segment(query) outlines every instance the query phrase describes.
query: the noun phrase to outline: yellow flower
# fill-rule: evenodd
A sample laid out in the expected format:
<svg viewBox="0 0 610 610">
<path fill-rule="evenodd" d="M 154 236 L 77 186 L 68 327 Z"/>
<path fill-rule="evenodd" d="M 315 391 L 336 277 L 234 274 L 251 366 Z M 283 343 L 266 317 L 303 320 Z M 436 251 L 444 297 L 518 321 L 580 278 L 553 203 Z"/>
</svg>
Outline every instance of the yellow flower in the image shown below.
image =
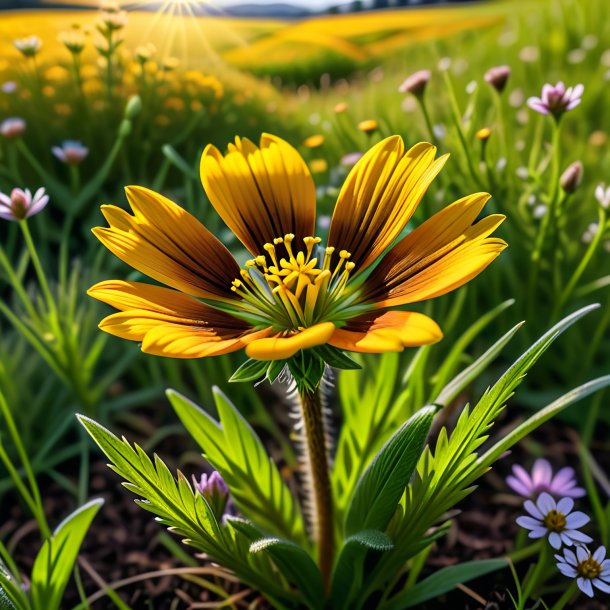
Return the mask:
<svg viewBox="0 0 610 610">
<path fill-rule="evenodd" d="M 491 129 L 487 128 L 480 128 L 475 134 L 476 138 L 482 141 L 486 141 L 491 135 Z"/>
<path fill-rule="evenodd" d="M 348 108 L 348 106 L 346 102 L 338 102 L 334 107 L 334 112 L 337 114 L 341 114 L 345 112 Z"/>
<path fill-rule="evenodd" d="M 325 172 L 328 168 L 328 164 L 326 160 L 322 158 L 317 159 L 313 159 L 310 163 L 310 168 L 312 173 L 316 174 Z"/>
<path fill-rule="evenodd" d="M 320 134 L 317 134 L 310 136 L 304 140 L 303 145 L 308 148 L 316 148 L 321 146 L 324 142 L 324 136 Z"/>
<path fill-rule="evenodd" d="M 288 360 L 304 349 L 321 356 L 333 350 L 376 353 L 402 350 L 406 347 L 434 343 L 443 336 L 435 321 L 422 314 L 392 309 L 445 294 L 468 282 L 490 264 L 507 245 L 500 239 L 490 236 L 505 218 L 496 214 L 475 222 L 490 196 L 484 192 L 464 197 L 439 212 L 395 244 L 429 186 L 446 161 L 446 156 L 435 159 L 436 147 L 422 142 L 405 152 L 401 137 L 389 137 L 370 149 L 352 169 L 339 194 L 330 227 L 326 248 L 315 234 L 316 199 L 314 182 L 305 161 L 291 145 L 276 136 L 264 134 L 258 146 L 246 139 L 237 138 L 224 155 L 211 144 L 204 151 L 200 164 L 202 184 L 214 208 L 252 256 L 241 269 L 227 248 L 191 214 L 162 195 L 142 187 L 132 186 L 125 189 L 133 214 L 114 206 L 101 207 L 110 227 L 93 229 L 98 239 L 122 261 L 167 287 L 138 282 L 114 280 L 101 282 L 90 289 L 88 294 L 120 310 L 101 321 L 100 328 L 111 334 L 141 343 L 143 352 L 178 358 L 193 358 L 223 354 L 244 348 L 249 357 L 259 360 Z"/>
<path fill-rule="evenodd" d="M 358 129 L 365 133 L 372 133 L 378 129 L 378 122 L 372 119 L 361 121 L 358 125 Z"/>
</svg>

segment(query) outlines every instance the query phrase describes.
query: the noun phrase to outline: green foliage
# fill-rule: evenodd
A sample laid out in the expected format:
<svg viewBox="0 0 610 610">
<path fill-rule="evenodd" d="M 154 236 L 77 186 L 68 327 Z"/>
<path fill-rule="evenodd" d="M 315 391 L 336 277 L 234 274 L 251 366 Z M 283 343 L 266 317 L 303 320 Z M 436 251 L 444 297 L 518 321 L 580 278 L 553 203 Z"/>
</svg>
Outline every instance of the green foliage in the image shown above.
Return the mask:
<svg viewBox="0 0 610 610">
<path fill-rule="evenodd" d="M 404 593 L 394 596 L 391 602 L 384 605 L 384 610 L 405 610 L 427 601 L 434 599 L 441 595 L 450 591 L 458 585 L 507 567 L 509 563 L 503 559 L 486 560 L 467 562 L 441 569 L 420 582 Z"/>
<path fill-rule="evenodd" d="M 201 448 L 206 459 L 222 476 L 228 485 L 236 505 L 245 516 L 273 534 L 305 546 L 308 544 L 300 508 L 292 493 L 283 480 L 276 466 L 268 455 L 262 443 L 246 420 L 219 389 L 215 389 L 214 396 L 220 420 L 218 423 L 204 411 L 182 396 L 172 391 L 168 391 L 168 397 L 181 421 Z"/>
<path fill-rule="evenodd" d="M 102 498 L 90 502 L 79 508 L 61 523 L 50 538 L 45 541 L 33 565 L 31 577 L 31 600 L 34 608 L 44 608 L 48 610 L 58 610 L 62 601 L 62 596 L 70 576 L 82 542 L 95 516 L 103 504 Z"/>
<path fill-rule="evenodd" d="M 299 598 L 276 573 L 268 558 L 264 555 L 250 553 L 251 540 L 238 530 L 219 523 L 202 495 L 195 491 L 181 472 L 176 480 L 158 455 L 152 461 L 138 445 L 132 445 L 125 439 L 120 439 L 92 420 L 82 415 L 78 419 L 111 462 L 111 468 L 125 480 L 124 486 L 138 496 L 140 506 L 156 515 L 159 522 L 184 539 L 185 543 L 208 555 L 223 566 L 233 571 L 246 583 L 262 591 L 281 608 L 293 607 Z"/>
</svg>

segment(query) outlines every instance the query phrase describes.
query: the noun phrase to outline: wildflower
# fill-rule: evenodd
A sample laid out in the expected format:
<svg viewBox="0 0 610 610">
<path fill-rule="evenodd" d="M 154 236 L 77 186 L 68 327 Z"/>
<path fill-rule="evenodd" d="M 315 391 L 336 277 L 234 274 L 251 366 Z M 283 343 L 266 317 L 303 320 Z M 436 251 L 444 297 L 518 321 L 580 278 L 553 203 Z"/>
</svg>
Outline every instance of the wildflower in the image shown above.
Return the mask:
<svg viewBox="0 0 610 610">
<path fill-rule="evenodd" d="M 493 67 L 486 72 L 484 76 L 485 81 L 491 85 L 494 89 L 500 93 L 504 90 L 511 73 L 511 68 L 505 64 L 501 66 Z"/>
<path fill-rule="evenodd" d="M 378 122 L 373 119 L 368 119 L 358 123 L 358 129 L 363 132 L 369 134 L 375 132 L 378 128 Z"/>
<path fill-rule="evenodd" d="M 422 97 L 425 91 L 427 85 L 431 77 L 431 72 L 428 70 L 421 70 L 416 72 L 403 81 L 399 88 L 399 92 L 404 93 L 411 93 L 417 97 Z"/>
<path fill-rule="evenodd" d="M 534 97 L 530 97 L 527 101 L 528 106 L 537 112 L 547 115 L 550 114 L 556 117 L 560 116 L 565 112 L 574 108 L 580 104 L 584 88 L 582 84 L 566 89 L 564 83 L 560 81 L 554 86 L 547 83 L 543 86 L 540 98 Z"/>
<path fill-rule="evenodd" d="M 16 138 L 20 136 L 25 132 L 26 128 L 26 121 L 18 117 L 11 117 L 6 119 L 0 123 L 0 134 L 8 139 L 12 139 Z"/>
<path fill-rule="evenodd" d="M 147 44 L 136 47 L 135 52 L 136 59 L 142 64 L 147 62 L 156 53 L 156 49 L 155 44 L 149 43 Z"/>
<path fill-rule="evenodd" d="M 111 227 L 93 229 L 99 240 L 124 262 L 174 290 L 138 282 L 106 281 L 91 288 L 88 294 L 121 310 L 103 320 L 99 326 L 108 333 L 141 343 L 144 352 L 172 357 L 193 358 L 232 352 L 245 347 L 248 357 L 259 360 L 287 360 L 302 350 L 307 350 L 307 357 L 325 359 L 316 349 L 380 353 L 439 341 L 442 335 L 437 323 L 420 313 L 388 310 L 439 296 L 461 286 L 481 272 L 507 246 L 503 240 L 489 237 L 505 218 L 494 214 L 474 223 L 490 196 L 484 193 L 467 196 L 439 212 L 384 253 L 404 229 L 426 191 L 446 161 L 446 156 L 435 159 L 436 147 L 423 142 L 406 151 L 399 135 L 377 143 L 352 169 L 339 194 L 328 235 L 328 247 L 321 247 L 321 238 L 315 236 L 315 185 L 305 162 L 294 148 L 276 136 L 263 134 L 259 147 L 247 139 L 236 138 L 224 156 L 215 146 L 207 145 L 201 160 L 201 178 L 210 202 L 253 257 L 241 268 L 220 241 L 184 209 L 159 194 L 141 187 L 127 187 L 126 193 L 134 215 L 112 205 L 101 208 Z"/>
<path fill-rule="evenodd" d="M 194 481 L 196 490 L 203 496 L 218 519 L 221 519 L 228 511 L 230 499 L 228 486 L 222 477 L 217 471 L 213 471 L 209 477 L 207 473 L 202 474 L 199 482 Z"/>
<path fill-rule="evenodd" d="M 593 222 L 588 225 L 581 238 L 583 243 L 588 244 L 592 242 L 599 229 L 599 226 L 597 222 Z"/>
<path fill-rule="evenodd" d="M 334 107 L 334 112 L 337 114 L 341 114 L 345 112 L 348 108 L 348 104 L 345 102 L 338 102 Z"/>
<path fill-rule="evenodd" d="M 84 50 L 85 44 L 85 38 L 82 32 L 76 29 L 72 29 L 62 33 L 58 36 L 60 41 L 73 55 L 79 55 Z"/>
<path fill-rule="evenodd" d="M 312 173 L 314 174 L 323 173 L 327 171 L 328 167 L 328 163 L 325 159 L 322 158 L 318 159 L 313 159 L 309 165 Z"/>
<path fill-rule="evenodd" d="M 557 497 L 568 497 L 577 498 L 585 495 L 585 490 L 577 486 L 574 469 L 568 467 L 564 467 L 554 474 L 550 463 L 545 459 L 540 458 L 535 461 L 530 475 L 522 466 L 515 464 L 512 469 L 513 474 L 508 476 L 506 480 L 507 485 L 514 491 L 525 498 L 536 498 L 540 493 L 545 492 Z"/>
<path fill-rule="evenodd" d="M 491 129 L 487 128 L 481 128 L 475 133 L 475 137 L 480 140 L 484 142 L 488 140 L 492 133 Z"/>
<path fill-rule="evenodd" d="M 451 58 L 447 57 L 442 57 L 439 61 L 437 66 L 439 70 L 439 71 L 443 72 L 449 70 L 451 66 L 452 63 Z"/>
<path fill-rule="evenodd" d="M 305 139 L 303 145 L 308 148 L 316 148 L 321 146 L 324 142 L 324 136 L 320 134 L 315 134 Z"/>
<path fill-rule="evenodd" d="M 65 164 L 74 165 L 80 164 L 89 154 L 89 149 L 82 144 L 82 142 L 69 140 L 63 142 L 61 146 L 55 146 L 51 149 L 54 156 Z"/>
<path fill-rule="evenodd" d="M 608 134 L 601 130 L 594 130 L 590 135 L 588 140 L 588 144 L 592 146 L 598 147 L 602 147 L 607 143 L 608 139 Z"/>
<path fill-rule="evenodd" d="M 560 178 L 560 184 L 565 193 L 571 194 L 577 190 L 581 183 L 584 170 L 583 164 L 579 161 L 575 161 L 565 169 Z"/>
<path fill-rule="evenodd" d="M 595 190 L 595 197 L 600 205 L 604 209 L 610 209 L 610 187 L 600 182 Z"/>
<path fill-rule="evenodd" d="M 581 591 L 590 597 L 594 597 L 594 587 L 606 593 L 610 593 L 610 560 L 606 558 L 606 551 L 605 547 L 601 546 L 593 553 L 583 546 L 577 546 L 574 553 L 571 549 L 564 549 L 562 554 L 556 554 L 557 563 L 557 567 L 562 574 L 569 578 L 576 578 L 577 585 Z"/>
<path fill-rule="evenodd" d="M 38 213 L 47 205 L 49 198 L 45 191 L 44 187 L 40 187 L 35 193 L 33 197 L 29 189 L 14 188 L 11 192 L 10 196 L 0 192 L 0 218 L 13 221 L 20 221 L 30 217 Z"/>
<path fill-rule="evenodd" d="M 574 501 L 568 497 L 562 498 L 557 503 L 549 493 L 542 492 L 535 503 L 531 500 L 526 500 L 523 507 L 530 515 L 517 518 L 517 522 L 521 527 L 530 530 L 529 537 L 534 539 L 541 538 L 547 535 L 550 545 L 557 550 L 563 545 L 569 546 L 580 543 L 588 543 L 593 540 L 587 535 L 577 530 L 591 520 L 585 513 L 578 511 L 572 512 Z"/>
<path fill-rule="evenodd" d="M 104 36 L 108 36 L 115 31 L 121 30 L 128 25 L 128 16 L 126 11 L 120 10 L 118 6 L 114 5 L 113 6 L 102 10 L 98 18 L 97 28 Z"/>
<path fill-rule="evenodd" d="M 15 93 L 18 87 L 17 82 L 13 81 L 7 81 L 2 84 L 1 88 L 3 93 L 10 94 Z"/>
<path fill-rule="evenodd" d="M 42 47 L 42 40 L 37 36 L 33 35 L 28 37 L 14 40 L 14 44 L 15 48 L 21 52 L 24 57 L 33 57 L 39 52 Z"/>
</svg>

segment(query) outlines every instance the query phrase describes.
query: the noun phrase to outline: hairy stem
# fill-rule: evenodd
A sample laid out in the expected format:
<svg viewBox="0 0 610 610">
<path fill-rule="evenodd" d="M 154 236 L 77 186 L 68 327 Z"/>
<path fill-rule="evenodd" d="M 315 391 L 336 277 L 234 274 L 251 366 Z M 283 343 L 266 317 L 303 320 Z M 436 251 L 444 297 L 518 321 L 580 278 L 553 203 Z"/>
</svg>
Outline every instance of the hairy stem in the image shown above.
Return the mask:
<svg viewBox="0 0 610 610">
<path fill-rule="evenodd" d="M 328 587 L 333 563 L 334 547 L 333 506 L 323 413 L 319 386 L 315 391 L 300 387 L 299 392 L 306 447 L 306 466 L 309 477 L 309 499 L 313 514 L 314 536 L 317 544 L 318 556 L 318 562 L 323 578 L 326 590 Z"/>
</svg>

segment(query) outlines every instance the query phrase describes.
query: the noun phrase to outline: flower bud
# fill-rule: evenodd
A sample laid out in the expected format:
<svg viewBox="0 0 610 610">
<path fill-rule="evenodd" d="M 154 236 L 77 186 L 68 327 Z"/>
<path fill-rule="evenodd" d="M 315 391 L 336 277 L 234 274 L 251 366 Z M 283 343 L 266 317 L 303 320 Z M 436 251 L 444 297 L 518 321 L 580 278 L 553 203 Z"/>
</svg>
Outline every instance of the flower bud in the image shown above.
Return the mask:
<svg viewBox="0 0 610 610">
<path fill-rule="evenodd" d="M 581 182 L 584 168 L 580 161 L 576 161 L 571 164 L 565 169 L 560 178 L 560 185 L 564 192 L 569 194 L 575 192 L 578 188 Z"/>
<path fill-rule="evenodd" d="M 610 186 L 600 183 L 595 190 L 595 197 L 602 208 L 607 210 L 610 209 Z"/>
<path fill-rule="evenodd" d="M 490 128 L 485 127 L 478 130 L 475 134 L 476 137 L 483 142 L 486 142 L 489 138 L 491 136 L 492 132 Z"/>
<path fill-rule="evenodd" d="M 363 132 L 368 134 L 375 132 L 378 128 L 378 122 L 372 118 L 367 120 L 361 121 L 358 125 L 358 129 Z"/>
<path fill-rule="evenodd" d="M 421 70 L 416 72 L 403 81 L 399 88 L 399 92 L 404 93 L 411 93 L 417 97 L 422 97 L 425 91 L 425 89 L 431 77 L 431 72 L 428 70 Z"/>
<path fill-rule="evenodd" d="M 511 72 L 511 68 L 505 64 L 501 66 L 493 67 L 486 72 L 484 76 L 485 81 L 500 93 L 503 91 L 510 76 Z"/>
<path fill-rule="evenodd" d="M 141 112 L 142 106 L 142 102 L 140 96 L 136 95 L 132 95 L 129 99 L 125 108 L 125 118 L 132 120 Z"/>
<path fill-rule="evenodd" d="M 14 139 L 21 136 L 25 132 L 26 128 L 26 121 L 18 117 L 12 117 L 6 119 L 0 123 L 0 134 L 8 139 Z"/>
<path fill-rule="evenodd" d="M 213 471 L 209 477 L 206 473 L 202 474 L 199 482 L 195 482 L 195 487 L 206 500 L 217 519 L 221 519 L 227 510 L 229 499 L 229 490 L 223 478 L 217 471 Z"/>
</svg>

